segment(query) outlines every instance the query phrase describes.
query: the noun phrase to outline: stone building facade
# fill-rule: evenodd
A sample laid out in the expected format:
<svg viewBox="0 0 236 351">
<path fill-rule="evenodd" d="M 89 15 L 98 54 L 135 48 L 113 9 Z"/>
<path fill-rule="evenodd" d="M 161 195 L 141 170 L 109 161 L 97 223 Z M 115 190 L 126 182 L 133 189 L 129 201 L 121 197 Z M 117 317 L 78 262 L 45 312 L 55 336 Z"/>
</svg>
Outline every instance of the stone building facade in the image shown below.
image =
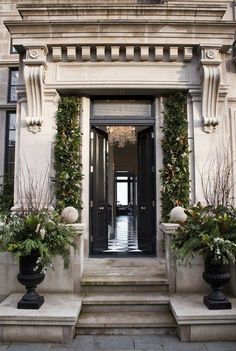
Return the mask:
<svg viewBox="0 0 236 351">
<path fill-rule="evenodd" d="M 83 201 L 82 222 L 84 226 L 84 243 L 82 256 L 88 257 L 94 239 L 91 230 L 91 219 L 89 214 L 91 206 L 90 189 L 91 170 L 90 157 L 90 126 L 100 126 L 102 131 L 108 125 L 135 125 L 138 131 L 152 125 L 155 153 L 155 230 L 155 249 L 157 256 L 161 256 L 160 211 L 160 194 L 161 186 L 159 170 L 162 165 L 161 130 L 163 115 L 162 97 L 170 92 L 185 91 L 188 95 L 187 105 L 189 129 L 191 188 L 190 199 L 194 201 L 202 199 L 201 181 L 197 170 L 202 168 L 208 158 L 216 148 L 229 147 L 233 161 L 236 155 L 235 125 L 236 113 L 236 100 L 235 87 L 236 81 L 235 50 L 234 46 L 236 6 L 234 1 L 224 0 L 189 1 L 185 0 L 139 0 L 107 1 L 97 0 L 93 2 L 85 0 L 49 1 L 5 0 L 1 2 L 0 85 L 0 175 L 10 171 L 15 180 L 15 189 L 26 167 L 39 175 L 48 173 L 49 179 L 53 178 L 53 144 L 56 131 L 55 117 L 59 95 L 75 95 L 81 98 L 82 111 L 79 117 L 83 135 L 82 149 L 83 179 Z M 19 204 L 15 190 L 15 207 Z M 118 167 L 117 171 L 129 171 Z M 72 291 L 74 283 L 70 282 Z"/>
</svg>

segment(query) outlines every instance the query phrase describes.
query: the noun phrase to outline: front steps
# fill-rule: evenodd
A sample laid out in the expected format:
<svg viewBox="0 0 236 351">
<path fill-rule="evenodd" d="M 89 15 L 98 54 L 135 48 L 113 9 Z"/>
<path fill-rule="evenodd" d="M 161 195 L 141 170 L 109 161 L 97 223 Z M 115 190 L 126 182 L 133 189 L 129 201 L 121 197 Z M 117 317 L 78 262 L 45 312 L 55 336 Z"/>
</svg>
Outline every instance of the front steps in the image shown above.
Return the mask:
<svg viewBox="0 0 236 351">
<path fill-rule="evenodd" d="M 85 267 L 81 283 L 83 293 L 89 293 L 94 292 L 99 293 L 138 292 L 168 292 L 169 287 L 168 280 L 166 276 L 164 264 L 155 258 L 151 259 L 137 258 L 133 259 L 125 259 L 121 258 L 113 259 L 88 259 L 85 263 Z"/>
<path fill-rule="evenodd" d="M 76 334 L 106 334 L 110 335 L 121 334 L 171 334 L 176 333 L 176 323 L 169 308 L 168 283 L 165 273 L 164 265 L 156 259 L 150 259 L 137 258 L 133 259 L 89 259 L 86 263 L 84 272 L 81 283 L 82 287 L 83 300 L 82 311 L 76 325 Z"/>
<path fill-rule="evenodd" d="M 160 295 L 157 293 L 121 293 L 87 294 L 83 299 L 82 311 L 76 325 L 76 334 L 123 334 L 171 334 L 176 333 L 176 323 L 169 309 L 169 300 L 167 295 Z"/>
</svg>

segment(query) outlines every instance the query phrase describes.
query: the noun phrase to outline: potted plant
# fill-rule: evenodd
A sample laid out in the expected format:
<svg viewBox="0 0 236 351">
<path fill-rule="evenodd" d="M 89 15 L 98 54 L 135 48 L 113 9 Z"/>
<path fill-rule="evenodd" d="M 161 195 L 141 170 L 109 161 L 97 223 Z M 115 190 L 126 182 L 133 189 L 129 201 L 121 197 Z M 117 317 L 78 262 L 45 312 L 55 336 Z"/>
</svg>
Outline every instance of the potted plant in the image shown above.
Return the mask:
<svg viewBox="0 0 236 351">
<path fill-rule="evenodd" d="M 199 203 L 195 206 L 191 206 L 185 211 L 187 218 L 186 222 L 177 229 L 173 236 L 172 247 L 178 260 L 189 264 L 191 260 L 195 255 L 200 255 L 204 256 L 205 268 L 203 275 L 204 280 L 212 286 L 212 291 L 209 295 L 204 297 L 204 302 L 209 309 L 226 309 L 231 308 L 231 304 L 219 289 L 230 280 L 229 263 L 235 261 L 236 253 L 236 210 L 231 206 L 224 206 L 220 205 L 216 206 L 204 206 Z"/>
<path fill-rule="evenodd" d="M 0 233 L 0 251 L 4 251 L 12 253 L 19 258 L 19 262 L 20 272 L 17 277 L 20 283 L 26 287 L 27 292 L 18 303 L 18 308 L 31 309 L 38 309 L 43 304 L 44 300 L 43 296 L 39 296 L 35 290 L 37 285 L 43 281 L 47 267 L 52 267 L 52 258 L 57 255 L 62 256 L 64 263 L 64 267 L 67 268 L 69 264 L 70 246 L 77 247 L 77 232 L 70 226 L 63 225 L 61 218 L 57 212 L 49 210 L 45 208 L 38 208 L 31 207 L 29 210 L 22 209 L 17 212 L 4 215 L 1 220 Z"/>
</svg>

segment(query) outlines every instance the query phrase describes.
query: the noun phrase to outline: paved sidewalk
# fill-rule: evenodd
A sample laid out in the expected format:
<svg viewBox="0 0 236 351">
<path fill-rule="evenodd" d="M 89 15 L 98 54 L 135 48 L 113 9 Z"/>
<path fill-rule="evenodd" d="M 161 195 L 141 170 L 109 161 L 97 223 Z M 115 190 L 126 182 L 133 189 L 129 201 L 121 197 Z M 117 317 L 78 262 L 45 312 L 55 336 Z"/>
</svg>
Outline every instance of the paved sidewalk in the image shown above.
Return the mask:
<svg viewBox="0 0 236 351">
<path fill-rule="evenodd" d="M 140 351 L 236 351 L 236 342 L 210 342 L 186 343 L 180 342 L 177 336 L 169 335 L 147 335 L 121 336 L 117 335 L 113 336 L 105 336 L 101 335 L 93 336 L 78 336 L 72 343 L 66 344 L 12 344 L 0 343 L 0 351 L 135 351 L 133 350 Z"/>
</svg>

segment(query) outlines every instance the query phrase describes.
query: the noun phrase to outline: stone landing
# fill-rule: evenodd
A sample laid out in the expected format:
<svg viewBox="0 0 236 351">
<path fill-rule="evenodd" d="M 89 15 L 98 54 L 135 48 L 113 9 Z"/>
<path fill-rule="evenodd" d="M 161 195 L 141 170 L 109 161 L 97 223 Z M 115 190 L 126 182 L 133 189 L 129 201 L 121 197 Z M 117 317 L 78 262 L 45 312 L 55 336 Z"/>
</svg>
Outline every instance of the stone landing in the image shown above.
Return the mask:
<svg viewBox="0 0 236 351">
<path fill-rule="evenodd" d="M 17 301 L 21 298 L 22 294 L 11 294 L 0 303 L 0 342 L 40 342 L 69 342 L 73 340 L 75 333 L 75 326 L 81 307 L 81 298 L 76 295 L 70 294 L 44 294 L 45 302 L 39 310 L 31 310 L 17 309 Z"/>
<path fill-rule="evenodd" d="M 190 341 L 194 342 L 203 341 L 236 341 L 236 298 L 229 298 L 232 304 L 232 309 L 226 310 L 208 310 L 206 306 L 203 303 L 203 295 L 192 295 L 187 295 L 171 296 L 170 301 L 171 309 L 178 325 L 178 335 L 182 341 Z"/>
</svg>

